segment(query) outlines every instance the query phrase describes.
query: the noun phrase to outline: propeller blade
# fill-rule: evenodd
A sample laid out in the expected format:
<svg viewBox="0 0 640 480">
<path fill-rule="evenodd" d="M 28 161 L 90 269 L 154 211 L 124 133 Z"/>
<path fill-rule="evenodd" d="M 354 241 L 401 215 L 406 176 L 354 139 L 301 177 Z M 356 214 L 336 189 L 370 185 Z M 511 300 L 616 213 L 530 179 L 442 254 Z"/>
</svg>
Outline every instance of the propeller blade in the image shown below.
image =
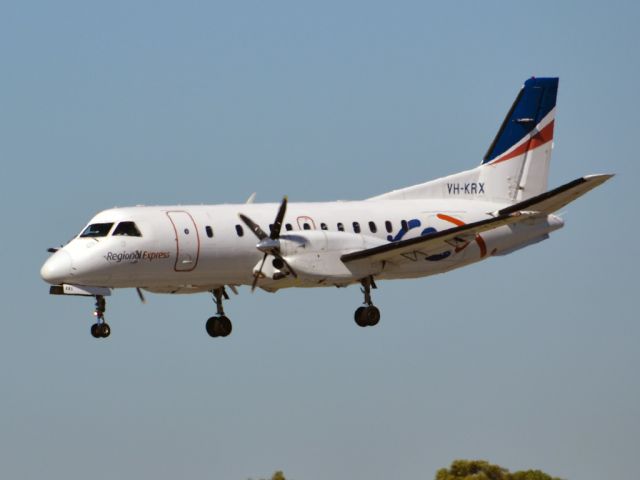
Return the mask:
<svg viewBox="0 0 640 480">
<path fill-rule="evenodd" d="M 268 237 L 268 236 L 259 226 L 248 217 L 242 214 L 239 214 L 239 217 L 256 236 L 260 241 Z"/>
<path fill-rule="evenodd" d="M 58 248 L 51 247 L 47 249 L 47 252 L 50 253 L 54 253 L 58 251 L 60 249 Z"/>
<path fill-rule="evenodd" d="M 140 288 L 136 288 L 136 291 L 139 297 L 140 301 L 144 304 L 146 304 L 146 298 L 145 298 L 143 293 L 141 289 Z"/>
<path fill-rule="evenodd" d="M 278 211 L 276 218 L 271 229 L 270 236 L 272 240 L 279 238 L 283 220 L 286 212 L 288 200 L 286 196 L 283 199 Z"/>
<path fill-rule="evenodd" d="M 268 253 L 265 253 L 262 260 L 261 264 L 257 272 L 254 273 L 254 278 L 252 283 L 251 290 L 252 294 L 254 292 L 257 285 L 258 280 L 261 274 L 268 255 Z"/>
</svg>

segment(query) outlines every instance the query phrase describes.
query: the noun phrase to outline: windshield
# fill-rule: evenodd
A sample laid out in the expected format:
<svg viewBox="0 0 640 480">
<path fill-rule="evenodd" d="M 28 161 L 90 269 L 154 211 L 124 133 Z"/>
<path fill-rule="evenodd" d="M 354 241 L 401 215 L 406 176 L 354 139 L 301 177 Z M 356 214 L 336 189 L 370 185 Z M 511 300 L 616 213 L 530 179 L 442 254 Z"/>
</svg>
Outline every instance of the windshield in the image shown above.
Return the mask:
<svg viewBox="0 0 640 480">
<path fill-rule="evenodd" d="M 135 236 L 140 237 L 141 235 L 135 223 L 130 221 L 126 221 L 124 222 L 120 222 L 114 231 L 112 235 L 117 236 L 117 235 L 126 236 Z"/>
<path fill-rule="evenodd" d="M 79 237 L 103 237 L 107 236 L 113 225 L 113 223 L 95 223 L 97 224 L 92 224 L 87 227 L 82 233 Z"/>
</svg>

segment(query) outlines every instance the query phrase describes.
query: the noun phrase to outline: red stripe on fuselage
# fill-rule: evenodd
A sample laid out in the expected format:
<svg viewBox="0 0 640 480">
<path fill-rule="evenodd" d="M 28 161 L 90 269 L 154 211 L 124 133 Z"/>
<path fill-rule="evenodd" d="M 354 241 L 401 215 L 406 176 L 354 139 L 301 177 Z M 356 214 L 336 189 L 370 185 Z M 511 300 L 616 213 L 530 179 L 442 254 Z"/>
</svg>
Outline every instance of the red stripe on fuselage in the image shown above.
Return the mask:
<svg viewBox="0 0 640 480">
<path fill-rule="evenodd" d="M 502 157 L 499 157 L 489 164 L 496 164 L 521 155 L 547 143 L 553 139 L 553 133 L 555 120 L 553 120 L 534 136 L 511 152 Z"/>
</svg>

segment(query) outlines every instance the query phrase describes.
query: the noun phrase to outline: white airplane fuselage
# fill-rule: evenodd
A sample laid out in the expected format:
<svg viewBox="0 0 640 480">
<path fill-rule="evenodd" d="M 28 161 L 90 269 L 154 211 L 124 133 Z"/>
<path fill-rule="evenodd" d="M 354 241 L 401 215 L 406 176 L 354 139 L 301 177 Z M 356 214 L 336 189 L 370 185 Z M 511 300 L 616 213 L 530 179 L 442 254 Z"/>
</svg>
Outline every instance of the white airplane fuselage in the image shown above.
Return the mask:
<svg viewBox="0 0 640 480">
<path fill-rule="evenodd" d="M 225 285 L 250 285 L 253 280 L 253 271 L 264 255 L 256 248 L 257 239 L 238 217 L 239 212 L 248 215 L 267 232 L 278 208 L 278 204 L 238 204 L 234 205 L 139 207 L 109 209 L 98 214 L 88 224 L 112 224 L 107 235 L 96 237 L 77 237 L 53 255 L 42 269 L 42 275 L 49 283 L 121 288 L 139 287 L 158 292 L 188 293 L 208 290 Z M 433 230 L 439 231 L 489 218 L 505 204 L 451 199 L 447 200 L 390 200 L 318 203 L 290 203 L 283 224 L 281 237 L 303 237 L 307 245 L 313 243 L 313 250 L 339 255 L 387 243 L 416 237 Z M 390 261 L 380 267 L 375 278 L 384 279 L 412 278 L 440 273 L 525 246 L 564 225 L 559 217 L 550 215 L 530 220 L 524 224 L 500 227 L 482 234 L 462 248 L 443 249 L 442 255 L 415 255 L 415 259 L 395 264 Z M 270 290 L 291 287 L 344 286 L 361 281 L 361 274 L 356 270 L 342 269 L 327 275 L 294 263 L 292 267 L 301 272 L 296 278 L 291 276 L 277 280 L 261 279 L 258 285 Z M 119 222 L 135 222 L 141 236 L 112 235 Z M 307 248 L 298 241 L 293 245 L 303 252 Z"/>
</svg>

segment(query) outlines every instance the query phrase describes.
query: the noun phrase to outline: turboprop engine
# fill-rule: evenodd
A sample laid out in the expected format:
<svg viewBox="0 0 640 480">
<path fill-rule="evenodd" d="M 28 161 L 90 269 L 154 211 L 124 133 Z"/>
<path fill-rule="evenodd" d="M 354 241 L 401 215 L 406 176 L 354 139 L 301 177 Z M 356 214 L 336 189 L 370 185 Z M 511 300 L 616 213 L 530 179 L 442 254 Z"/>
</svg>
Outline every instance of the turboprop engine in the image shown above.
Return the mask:
<svg viewBox="0 0 640 480">
<path fill-rule="evenodd" d="M 337 285 L 345 285 L 377 273 L 368 266 L 347 267 L 340 258 L 343 254 L 380 245 L 386 242 L 374 237 L 344 232 L 314 231 L 307 230 L 293 234 L 280 234 L 287 206 L 286 196 L 282 202 L 268 234 L 256 223 L 245 215 L 239 214 L 240 219 L 250 228 L 259 241 L 255 248 L 264 253 L 262 260 L 257 263 L 253 270 L 254 277 L 252 292 L 260 279 L 269 279 L 276 282 L 287 282 L 298 286 L 313 285 L 324 282 Z M 261 284 L 264 289 L 280 288 L 278 283 Z M 383 269 L 381 264 L 377 270 Z"/>
<path fill-rule="evenodd" d="M 294 274 L 298 282 L 315 284 L 325 282 L 332 284 L 350 283 L 363 277 L 377 273 L 370 270 L 354 271 L 353 266 L 347 267 L 341 260 L 341 256 L 346 253 L 374 247 L 386 242 L 373 237 L 344 232 L 321 231 L 305 231 L 294 234 L 281 235 L 278 240 L 261 242 L 257 245 L 260 250 L 270 244 L 269 250 L 277 247 L 280 258 L 273 256 L 268 257 L 261 269 L 262 261 L 258 262 L 254 269 L 254 273 L 259 272 L 267 278 L 279 280 Z"/>
</svg>

